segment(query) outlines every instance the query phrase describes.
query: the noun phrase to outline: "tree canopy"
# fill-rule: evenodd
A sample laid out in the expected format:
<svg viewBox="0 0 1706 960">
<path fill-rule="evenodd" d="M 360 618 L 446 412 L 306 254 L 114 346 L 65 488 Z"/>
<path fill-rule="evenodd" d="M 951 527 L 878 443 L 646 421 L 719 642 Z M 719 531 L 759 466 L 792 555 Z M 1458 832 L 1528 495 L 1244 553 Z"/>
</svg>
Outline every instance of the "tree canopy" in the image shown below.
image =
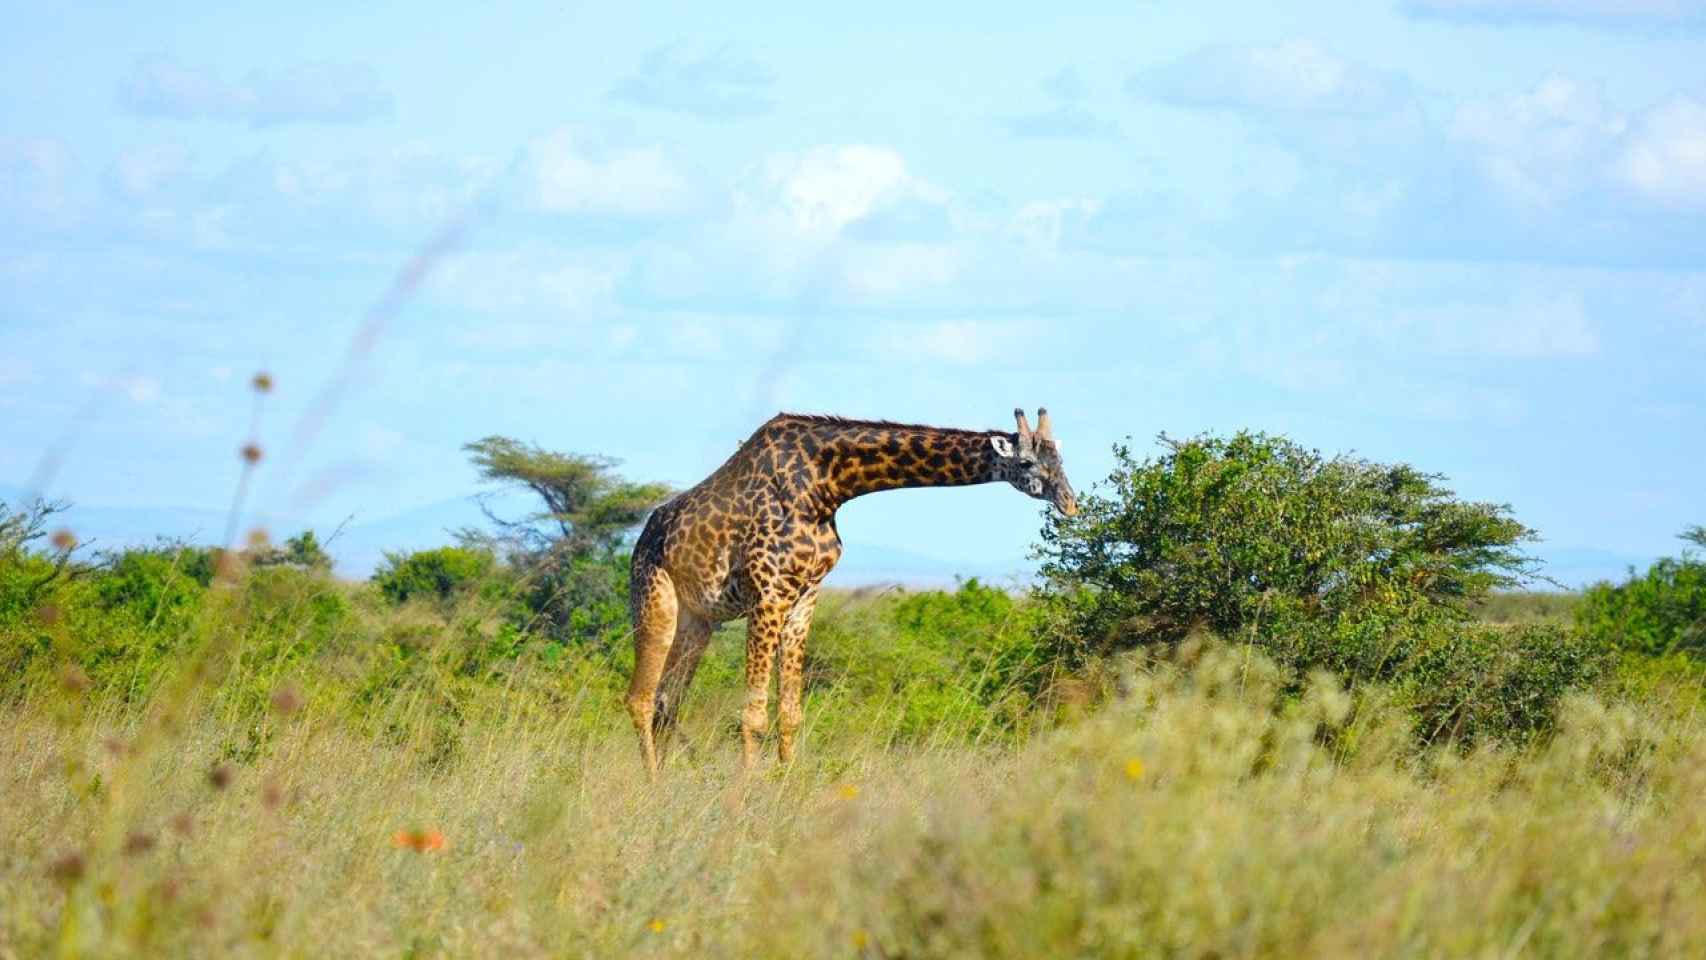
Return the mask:
<svg viewBox="0 0 1706 960">
<path fill-rule="evenodd" d="M 1442 485 L 1440 477 L 1403 464 L 1381 464 L 1350 457 L 1326 457 L 1282 437 L 1243 432 L 1229 438 L 1206 435 L 1183 441 L 1161 436 L 1161 456 L 1138 461 L 1125 446 L 1116 447 L 1117 466 L 1103 490 L 1082 498 L 1077 517 L 1053 517 L 1040 548 L 1046 578 L 1058 588 L 1083 592 L 1079 625 L 1086 637 L 1116 645 L 1178 637 L 1199 627 L 1231 635 L 1257 622 L 1282 617 L 1316 619 L 1464 616 L 1467 602 L 1495 588 L 1514 586 L 1533 573 L 1537 564 L 1519 546 L 1535 536 L 1502 505 L 1462 501 Z"/>
<path fill-rule="evenodd" d="M 523 552 L 562 551 L 578 556 L 596 552 L 612 553 L 620 546 L 623 537 L 672 493 L 666 484 L 629 482 L 614 472 L 620 460 L 602 456 L 555 452 L 508 437 L 489 436 L 464 446 L 484 481 L 527 489 L 538 497 L 544 509 L 513 519 L 499 517 L 487 506 L 486 512 L 506 547 Z"/>
</svg>

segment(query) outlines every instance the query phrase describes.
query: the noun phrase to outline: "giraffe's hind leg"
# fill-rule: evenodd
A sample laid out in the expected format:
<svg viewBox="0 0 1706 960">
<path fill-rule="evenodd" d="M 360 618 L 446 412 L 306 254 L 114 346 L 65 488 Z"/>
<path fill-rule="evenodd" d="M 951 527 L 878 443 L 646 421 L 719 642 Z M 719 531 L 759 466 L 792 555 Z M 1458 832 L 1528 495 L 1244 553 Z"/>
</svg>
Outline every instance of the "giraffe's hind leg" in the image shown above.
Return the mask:
<svg viewBox="0 0 1706 960">
<path fill-rule="evenodd" d="M 635 662 L 627 699 L 627 706 L 639 738 L 642 757 L 649 775 L 656 779 L 658 768 L 653 723 L 656 712 L 658 688 L 677 630 L 678 600 L 674 586 L 668 574 L 661 567 L 636 566 L 631 582 L 631 607 L 634 624 Z"/>
<path fill-rule="evenodd" d="M 661 682 L 657 690 L 652 726 L 656 746 L 660 753 L 664 752 L 676 723 L 682 701 L 711 638 L 715 624 L 687 610 L 682 610 L 678 612 L 676 633 L 663 669 Z"/>
</svg>

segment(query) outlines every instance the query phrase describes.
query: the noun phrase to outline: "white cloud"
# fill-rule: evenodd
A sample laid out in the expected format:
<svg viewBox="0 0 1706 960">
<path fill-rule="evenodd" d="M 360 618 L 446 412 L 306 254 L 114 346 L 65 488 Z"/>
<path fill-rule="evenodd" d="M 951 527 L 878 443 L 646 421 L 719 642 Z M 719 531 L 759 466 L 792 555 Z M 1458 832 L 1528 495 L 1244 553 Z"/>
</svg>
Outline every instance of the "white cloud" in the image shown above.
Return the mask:
<svg viewBox="0 0 1706 960">
<path fill-rule="evenodd" d="M 733 118 L 757 115 L 769 111 L 775 103 L 768 93 L 774 79 L 769 71 L 754 61 L 738 58 L 725 49 L 696 58 L 669 47 L 658 47 L 648 52 L 636 73 L 619 82 L 610 92 L 613 99 L 659 109 L 711 118 Z"/>
<path fill-rule="evenodd" d="M 659 148 L 603 149 L 565 128 L 531 143 L 524 152 L 522 167 L 532 206 L 548 213 L 653 217 L 683 211 L 691 198 L 688 180 Z"/>
<path fill-rule="evenodd" d="M 1411 15 L 1461 21 L 1499 23 L 1545 22 L 1575 22 L 1633 26 L 1706 22 L 1706 0 L 1403 0 L 1402 8 Z"/>
<path fill-rule="evenodd" d="M 1350 61 L 1309 41 L 1294 41 L 1270 47 L 1240 47 L 1218 46 L 1202 49 L 1177 61 L 1136 74 L 1127 83 L 1128 92 L 1181 106 L 1261 112 L 1276 111 L 1307 113 L 1368 114 L 1398 110 L 1412 98 L 1408 83 L 1401 77 Z"/>
<path fill-rule="evenodd" d="M 1093 200 L 1034 201 L 1021 207 L 1007 226 L 1008 234 L 1036 249 L 1052 252 L 1057 249 L 1068 226 L 1081 224 L 1099 210 L 1100 202 Z"/>
<path fill-rule="evenodd" d="M 1591 356 L 1599 351 L 1599 335 L 1580 297 L 1572 295 L 1537 296 L 1521 294 L 1505 305 L 1480 303 L 1394 310 L 1382 325 L 1389 335 L 1418 349 L 1441 353 L 1512 359 L 1533 359 Z"/>
<path fill-rule="evenodd" d="M 1617 163 L 1617 173 L 1622 180 L 1648 198 L 1677 207 L 1698 208 L 1706 206 L 1706 105 L 1689 97 L 1678 96 L 1656 107 L 1641 118 L 1632 132 Z"/>
<path fill-rule="evenodd" d="M 880 326 L 871 343 L 875 351 L 886 356 L 970 366 L 1004 358 L 1020 359 L 1028 336 L 1026 327 L 1021 322 L 959 319 L 918 323 L 888 322 Z"/>
<path fill-rule="evenodd" d="M 1406 76 L 1359 63 L 1305 39 L 1269 46 L 1247 47 L 1215 46 L 1201 49 L 1178 60 L 1133 74 L 1125 84 L 1129 95 L 1181 108 L 1217 113 L 1275 141 L 1300 157 L 1332 164 L 1339 171 L 1386 167 L 1409 162 L 1428 134 L 1428 119 L 1414 85 Z M 1285 159 L 1251 159 L 1239 174 L 1249 189 L 1290 193 L 1296 184 Z M 1336 172 L 1334 179 L 1342 183 L 1345 176 Z"/>
<path fill-rule="evenodd" d="M 260 126 L 300 122 L 363 123 L 389 114 L 394 106 L 391 95 L 382 88 L 374 71 L 366 65 L 322 62 L 303 63 L 272 71 L 255 71 L 243 82 L 230 82 L 205 69 L 187 65 L 166 57 L 150 57 L 138 62 L 120 83 L 119 100 L 133 111 L 150 116 L 238 121 Z"/>
<path fill-rule="evenodd" d="M 145 376 L 131 376 L 123 380 L 120 387 L 132 402 L 142 405 L 152 404 L 160 400 L 162 396 L 161 384 L 157 379 Z"/>
<path fill-rule="evenodd" d="M 64 226 L 76 219 L 80 209 L 74 185 L 79 163 L 69 145 L 56 138 L 0 138 L 0 210 L 9 220 L 46 226 Z"/>
<path fill-rule="evenodd" d="M 1466 104 L 1459 108 L 1447 132 L 1452 139 L 1470 147 L 1475 162 L 1495 187 L 1530 208 L 1556 208 L 1575 196 L 1616 184 L 1659 205 L 1686 211 L 1706 206 L 1706 104 L 1681 94 L 1633 116 L 1610 107 L 1596 89 L 1587 88 L 1566 77 L 1552 75 L 1531 91 L 1508 98 Z"/>
<path fill-rule="evenodd" d="M 608 254 L 595 254 L 583 249 L 523 248 L 499 251 L 471 250 L 447 259 L 429 280 L 428 291 L 439 301 L 485 313 L 497 313 L 543 309 L 558 317 L 563 314 L 585 315 L 605 309 L 612 303 L 620 262 Z"/>
<path fill-rule="evenodd" d="M 1541 81 L 1534 90 L 1506 98 L 1465 104 L 1458 109 L 1448 129 L 1448 137 L 1471 146 L 1485 175 L 1502 190 L 1525 205 L 1549 207 L 1600 180 L 1609 150 L 1626 128 L 1627 120 L 1607 105 L 1596 90 L 1583 87 L 1565 76 L 1550 76 Z"/>
<path fill-rule="evenodd" d="M 1045 78 L 1041 84 L 1045 94 L 1054 103 L 1050 108 L 1009 117 L 1004 123 L 1015 136 L 1031 138 L 1089 139 L 1118 139 L 1120 134 L 1118 126 L 1097 115 L 1084 105 L 1089 91 L 1076 69 L 1067 67 Z"/>
<path fill-rule="evenodd" d="M 763 163 L 761 171 L 763 194 L 758 198 L 757 206 L 775 205 L 797 231 L 809 234 L 832 235 L 880 208 L 908 199 L 922 199 L 934 202 L 945 201 L 945 193 L 910 175 L 900 154 L 891 149 L 872 145 L 820 146 L 802 154 L 774 154 Z M 746 197 L 747 206 L 753 206 L 752 197 Z"/>
<path fill-rule="evenodd" d="M 150 198 L 174 182 L 180 180 L 188 171 L 191 157 L 188 150 L 180 144 L 162 143 L 124 150 L 116 158 L 109 172 L 109 183 L 125 198 L 135 200 Z"/>
<path fill-rule="evenodd" d="M 955 278 L 959 262 L 958 252 L 951 246 L 923 244 L 854 245 L 841 254 L 841 286 L 846 293 L 856 300 L 884 299 L 930 287 L 944 286 Z"/>
<path fill-rule="evenodd" d="M 946 192 L 913 175 L 900 154 L 884 146 L 826 145 L 802 152 L 771 155 L 755 166 L 733 194 L 729 219 L 647 252 L 638 262 L 631 288 L 673 304 L 739 303 L 892 301 L 922 287 L 940 287 L 954 275 L 962 231 Z"/>
</svg>

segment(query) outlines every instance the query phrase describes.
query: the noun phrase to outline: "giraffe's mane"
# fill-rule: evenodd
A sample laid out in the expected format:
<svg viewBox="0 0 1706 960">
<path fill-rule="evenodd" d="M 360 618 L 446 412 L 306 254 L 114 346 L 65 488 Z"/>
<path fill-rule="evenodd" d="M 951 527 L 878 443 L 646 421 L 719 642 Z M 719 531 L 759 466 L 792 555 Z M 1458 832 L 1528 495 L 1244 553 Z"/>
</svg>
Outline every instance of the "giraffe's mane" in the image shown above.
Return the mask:
<svg viewBox="0 0 1706 960">
<path fill-rule="evenodd" d="M 861 429 L 907 430 L 941 433 L 985 436 L 1005 433 L 999 429 L 983 430 L 905 423 L 887 420 L 856 419 L 832 415 L 783 412 L 772 418 L 772 422 L 783 420 L 838 427 Z"/>
</svg>

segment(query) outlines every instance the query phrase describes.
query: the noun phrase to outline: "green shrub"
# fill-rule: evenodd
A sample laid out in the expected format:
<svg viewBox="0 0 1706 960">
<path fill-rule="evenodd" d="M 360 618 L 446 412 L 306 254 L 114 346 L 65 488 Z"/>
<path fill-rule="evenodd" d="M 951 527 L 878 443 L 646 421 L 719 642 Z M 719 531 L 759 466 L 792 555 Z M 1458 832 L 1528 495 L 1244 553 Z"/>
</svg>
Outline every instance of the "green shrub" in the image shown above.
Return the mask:
<svg viewBox="0 0 1706 960">
<path fill-rule="evenodd" d="M 1603 665 L 1602 647 L 1575 631 L 1551 623 L 1513 627 L 1437 625 L 1425 631 L 1420 648 L 1404 665 L 1402 677 L 1416 715 L 1417 732 L 1425 741 L 1449 740 L 1467 744 L 1489 737 L 1522 742 L 1550 729 L 1559 703 L 1566 692 L 1592 682 Z"/>
<path fill-rule="evenodd" d="M 489 551 L 466 547 L 444 547 L 411 553 L 386 553 L 384 561 L 371 578 L 383 595 L 395 603 L 401 603 L 413 598 L 431 598 L 444 601 L 479 584 L 492 574 L 495 564 L 494 556 Z"/>
<path fill-rule="evenodd" d="M 325 551 L 313 530 L 306 530 L 294 537 L 288 539 L 282 547 L 260 547 L 250 551 L 249 560 L 255 566 L 291 566 L 308 570 L 329 571 L 333 566 L 333 558 Z"/>
<path fill-rule="evenodd" d="M 1043 633 L 1051 649 L 1071 662 L 1206 632 L 1261 647 L 1299 682 L 1313 669 L 1327 669 L 1356 682 L 1395 682 L 1413 691 L 1419 734 L 1468 742 L 1484 736 L 1524 739 L 1547 727 L 1561 693 L 1593 678 L 1601 645 L 1554 623 L 1504 629 L 1473 624 L 1473 612 L 1493 588 L 1517 586 L 1536 565 L 1519 547 L 1535 536 L 1501 505 L 1460 501 L 1434 476 L 1411 467 L 1320 455 L 1283 438 L 1243 432 L 1228 439 L 1205 435 L 1185 442 L 1165 439 L 1162 456 L 1137 462 L 1126 447 L 1116 447 L 1117 464 L 1104 494 L 1082 497 L 1077 518 L 1053 518 L 1044 535 Z"/>
<path fill-rule="evenodd" d="M 1681 557 L 1659 559 L 1642 575 L 1631 574 L 1623 584 L 1599 583 L 1588 590 L 1577 608 L 1577 621 L 1582 630 L 1607 644 L 1628 651 L 1659 657 L 1681 652 L 1697 658 L 1706 657 L 1706 560 L 1686 550 Z M 1695 543 L 1699 528 L 1683 536 Z"/>
<path fill-rule="evenodd" d="M 131 549 L 108 556 L 105 568 L 92 580 L 96 596 L 103 609 L 111 611 L 126 610 L 138 623 L 170 629 L 184 629 L 194 616 L 214 575 L 217 556 L 213 550 L 163 542 L 156 547 Z"/>
<path fill-rule="evenodd" d="M 520 606 L 513 615 L 521 625 L 559 643 L 611 650 L 629 635 L 629 578 L 632 558 L 627 553 L 575 552 L 564 549 L 531 558 L 515 589 Z"/>
<path fill-rule="evenodd" d="M 934 736 L 1001 735 L 1023 731 L 1036 716 L 1032 708 L 1050 676 L 1050 663 L 1039 648 L 1034 605 L 971 579 L 952 592 L 930 591 L 873 596 L 868 594 L 830 595 L 820 606 L 807 647 L 807 692 L 818 725 L 838 727 L 840 731 L 873 730 L 898 741 Z M 881 715 L 866 714 L 860 707 L 871 702 L 884 704 Z"/>
<path fill-rule="evenodd" d="M 1117 462 L 1104 494 L 1085 496 L 1076 518 L 1052 517 L 1041 549 L 1047 581 L 1072 601 L 1072 643 L 1090 651 L 1114 649 L 1159 639 L 1172 641 L 1202 628 L 1233 638 L 1261 623 L 1289 619 L 1424 620 L 1467 617 L 1466 604 L 1493 588 L 1516 585 L 1535 565 L 1517 546 L 1535 535 L 1499 505 L 1459 501 L 1432 476 L 1407 465 L 1385 465 L 1344 457 L 1329 459 L 1283 438 L 1242 432 L 1229 439 L 1206 435 L 1181 442 L 1162 437 L 1166 450 L 1157 458 L 1137 462 L 1125 446 L 1115 447 Z"/>
</svg>

